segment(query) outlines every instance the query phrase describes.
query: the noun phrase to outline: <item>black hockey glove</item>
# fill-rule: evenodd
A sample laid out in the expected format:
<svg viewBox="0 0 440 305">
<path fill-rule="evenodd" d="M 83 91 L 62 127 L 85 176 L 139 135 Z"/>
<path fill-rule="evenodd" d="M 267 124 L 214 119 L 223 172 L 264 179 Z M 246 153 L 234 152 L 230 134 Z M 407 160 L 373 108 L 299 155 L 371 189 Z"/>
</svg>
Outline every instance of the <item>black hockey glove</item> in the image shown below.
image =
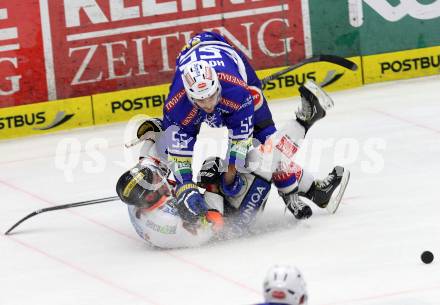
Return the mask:
<svg viewBox="0 0 440 305">
<path fill-rule="evenodd" d="M 160 119 L 156 118 L 150 118 L 152 119 L 148 119 L 139 126 L 137 132 L 137 138 L 141 140 L 151 139 L 155 139 L 155 133 L 163 131 L 162 126 L 162 122 Z"/>
<path fill-rule="evenodd" d="M 226 167 L 223 160 L 218 157 L 211 157 L 205 160 L 199 173 L 197 178 L 197 182 L 202 186 L 212 184 L 219 184 L 221 180 L 221 175 L 226 171 Z"/>
</svg>

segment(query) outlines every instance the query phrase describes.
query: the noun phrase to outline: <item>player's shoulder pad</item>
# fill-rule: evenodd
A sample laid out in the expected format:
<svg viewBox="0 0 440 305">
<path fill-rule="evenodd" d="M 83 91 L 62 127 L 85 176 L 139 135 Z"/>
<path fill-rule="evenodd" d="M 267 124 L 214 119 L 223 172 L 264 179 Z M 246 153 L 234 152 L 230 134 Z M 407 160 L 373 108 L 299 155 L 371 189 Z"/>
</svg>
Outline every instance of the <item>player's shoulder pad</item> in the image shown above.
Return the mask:
<svg viewBox="0 0 440 305">
<path fill-rule="evenodd" d="M 165 116 L 171 121 L 177 124 L 182 127 L 188 126 L 193 123 L 198 113 L 198 109 L 190 101 L 187 96 L 182 82 L 176 79 L 171 86 L 169 96 L 165 102 L 163 111 Z"/>
<path fill-rule="evenodd" d="M 240 87 L 244 89 L 247 89 L 248 85 L 247 84 L 239 75 L 239 74 L 231 70 L 224 70 L 220 71 L 217 71 L 217 75 L 220 82 L 222 86 L 229 87 Z"/>
<path fill-rule="evenodd" d="M 235 86 L 222 86 L 222 97 L 219 102 L 220 106 L 226 110 L 233 111 L 237 111 L 242 109 L 246 107 L 252 106 L 253 102 L 252 94 L 247 87 Z"/>
<path fill-rule="evenodd" d="M 164 104 L 164 113 L 172 113 L 173 110 L 177 107 L 177 108 L 181 107 L 186 104 L 184 100 L 187 100 L 186 92 L 182 81 L 179 72 L 176 72 L 172 83 L 170 86 L 169 90 L 169 94 Z"/>
</svg>

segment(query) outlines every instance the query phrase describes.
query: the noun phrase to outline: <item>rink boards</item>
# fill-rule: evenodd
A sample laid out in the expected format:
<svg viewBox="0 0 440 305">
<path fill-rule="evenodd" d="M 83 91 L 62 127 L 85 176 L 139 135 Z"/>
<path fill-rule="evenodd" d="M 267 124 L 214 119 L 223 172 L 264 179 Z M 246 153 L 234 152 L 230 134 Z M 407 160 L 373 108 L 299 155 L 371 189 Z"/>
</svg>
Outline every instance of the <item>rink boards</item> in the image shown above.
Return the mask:
<svg viewBox="0 0 440 305">
<path fill-rule="evenodd" d="M 88 126 L 127 121 L 134 116 L 140 114 L 156 117 L 162 117 L 162 108 L 168 92 L 168 84 L 105 93 L 82 97 L 7 108 L 0 108 L 0 139 L 5 139 L 42 134 Z M 356 72 L 329 63 L 323 62 L 309 64 L 290 72 L 267 84 L 264 91 L 267 100 L 292 97 L 298 95 L 298 87 L 310 79 L 318 83 L 327 83 L 325 87 L 328 92 L 358 87 L 364 84 L 439 74 L 440 64 L 440 47 L 426 48 L 358 57 L 348 58 L 357 64 L 359 68 Z M 283 68 L 283 67 L 258 71 L 259 78 L 267 76 Z"/>
</svg>

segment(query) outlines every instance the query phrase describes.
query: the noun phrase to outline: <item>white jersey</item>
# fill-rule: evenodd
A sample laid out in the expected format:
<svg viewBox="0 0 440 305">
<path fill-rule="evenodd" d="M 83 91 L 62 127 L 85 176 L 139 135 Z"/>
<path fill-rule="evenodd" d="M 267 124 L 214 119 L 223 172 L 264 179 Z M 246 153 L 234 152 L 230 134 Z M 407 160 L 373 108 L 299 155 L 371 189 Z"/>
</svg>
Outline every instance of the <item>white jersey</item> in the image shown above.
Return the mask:
<svg viewBox="0 0 440 305">
<path fill-rule="evenodd" d="M 207 242 L 214 235 L 210 225 L 202 225 L 196 232 L 192 233 L 183 226 L 183 222 L 174 205 L 175 198 L 170 197 L 167 202 L 160 207 L 150 211 L 130 205 L 128 207 L 130 219 L 138 235 L 148 243 L 153 246 L 161 248 L 170 248 L 195 247 Z"/>
</svg>

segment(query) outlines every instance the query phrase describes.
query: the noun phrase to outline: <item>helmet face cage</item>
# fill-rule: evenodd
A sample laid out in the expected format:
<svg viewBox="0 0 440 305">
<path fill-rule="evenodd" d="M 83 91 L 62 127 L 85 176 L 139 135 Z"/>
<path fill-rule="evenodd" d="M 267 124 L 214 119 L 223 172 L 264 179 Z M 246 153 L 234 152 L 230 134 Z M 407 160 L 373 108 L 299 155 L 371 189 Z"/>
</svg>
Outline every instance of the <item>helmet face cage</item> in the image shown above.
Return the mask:
<svg viewBox="0 0 440 305">
<path fill-rule="evenodd" d="M 210 66 L 208 62 L 204 61 L 197 61 L 187 64 L 185 68 L 182 75 L 182 80 L 188 97 L 193 104 L 198 100 L 203 100 L 217 94 L 216 104 L 218 103 L 221 92 L 221 88 L 216 71 Z"/>
<path fill-rule="evenodd" d="M 268 302 L 279 303 L 293 305 L 305 305 L 307 302 L 307 293 L 305 281 L 300 271 L 296 267 L 281 265 L 276 265 L 269 270 L 264 281 L 263 290 L 265 301 Z"/>
<path fill-rule="evenodd" d="M 122 176 L 118 181 L 117 190 L 118 194 L 122 201 L 130 205 L 134 205 L 141 208 L 150 208 L 160 201 L 163 196 L 170 197 L 171 195 L 171 187 L 167 179 L 169 171 L 166 167 L 161 167 L 159 162 L 145 157 L 140 163 Z"/>
</svg>

